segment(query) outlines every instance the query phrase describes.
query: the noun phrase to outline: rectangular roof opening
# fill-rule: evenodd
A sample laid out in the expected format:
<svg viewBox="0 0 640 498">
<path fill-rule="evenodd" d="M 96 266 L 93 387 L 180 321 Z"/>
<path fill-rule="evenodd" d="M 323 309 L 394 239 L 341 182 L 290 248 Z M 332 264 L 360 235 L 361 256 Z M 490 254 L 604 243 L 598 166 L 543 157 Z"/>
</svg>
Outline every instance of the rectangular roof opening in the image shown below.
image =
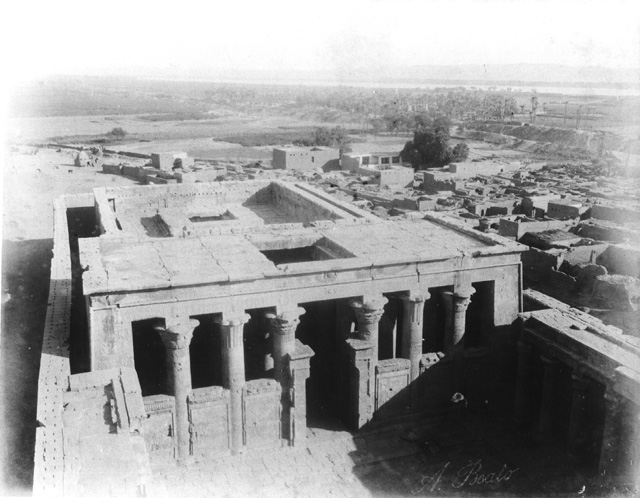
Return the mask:
<svg viewBox="0 0 640 498">
<path fill-rule="evenodd" d="M 260 251 L 264 256 L 276 265 L 337 259 L 342 259 L 355 257 L 354 255 L 332 244 L 325 238 L 321 238 L 311 244 L 306 240 L 306 244 L 295 247 L 279 248 L 269 249 L 265 248 Z"/>
</svg>

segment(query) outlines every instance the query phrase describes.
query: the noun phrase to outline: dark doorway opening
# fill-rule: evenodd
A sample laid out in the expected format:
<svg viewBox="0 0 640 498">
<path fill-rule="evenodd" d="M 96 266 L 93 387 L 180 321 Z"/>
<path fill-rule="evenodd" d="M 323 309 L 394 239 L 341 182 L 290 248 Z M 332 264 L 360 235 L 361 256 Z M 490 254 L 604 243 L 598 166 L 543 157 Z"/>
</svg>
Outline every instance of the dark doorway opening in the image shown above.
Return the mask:
<svg viewBox="0 0 640 498">
<path fill-rule="evenodd" d="M 378 359 L 382 360 L 395 358 L 399 358 L 401 354 L 401 344 L 403 303 L 398 292 L 394 294 L 383 294 L 388 300 L 384 307 L 384 312 L 379 322 L 379 330 Z"/>
<path fill-rule="evenodd" d="M 273 313 L 273 308 L 258 308 L 247 311 L 251 318 L 244 326 L 244 346 L 245 368 L 245 377 L 247 381 L 263 378 L 273 378 L 273 361 L 272 352 L 273 346 L 269 321 L 266 317 L 267 313 Z"/>
<path fill-rule="evenodd" d="M 423 321 L 423 353 L 444 351 L 444 339 L 446 323 L 446 310 L 442 293 L 446 291 L 452 291 L 454 286 L 443 286 L 439 287 L 429 288 L 429 292 L 431 296 L 425 303 Z"/>
<path fill-rule="evenodd" d="M 296 332 L 296 338 L 313 349 L 315 354 L 310 361 L 310 377 L 307 381 L 307 427 L 334 431 L 346 430 L 343 420 L 347 415 L 346 407 L 341 401 L 341 388 L 349 387 L 340 378 L 341 369 L 345 354 L 339 350 L 344 344 L 338 344 L 336 325 L 336 300 L 300 304 L 307 311 L 300 318 L 300 323 Z"/>
<path fill-rule="evenodd" d="M 142 396 L 147 396 L 161 394 L 166 394 L 166 382 L 167 376 L 165 348 L 159 334 L 154 327 L 161 321 L 158 319 L 139 320 L 132 322 L 132 331 L 135 367 L 141 387 Z"/>
<path fill-rule="evenodd" d="M 467 310 L 465 326 L 465 348 L 475 348 L 488 346 L 489 335 L 494 327 L 494 297 L 495 281 L 485 281 L 471 284 L 476 291 L 471 297 L 471 301 Z"/>
<path fill-rule="evenodd" d="M 192 386 L 194 389 L 222 384 L 221 353 L 221 342 L 219 324 L 215 323 L 216 314 L 206 314 L 193 317 L 200 323 L 194 330 L 192 339 L 190 345 L 190 357 Z"/>
</svg>

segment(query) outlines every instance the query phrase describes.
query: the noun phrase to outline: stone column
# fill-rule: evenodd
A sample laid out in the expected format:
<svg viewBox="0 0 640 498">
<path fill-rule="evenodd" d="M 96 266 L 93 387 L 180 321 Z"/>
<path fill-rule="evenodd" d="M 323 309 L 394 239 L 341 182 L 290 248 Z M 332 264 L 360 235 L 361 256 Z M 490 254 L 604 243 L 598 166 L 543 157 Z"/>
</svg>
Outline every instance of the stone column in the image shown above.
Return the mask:
<svg viewBox="0 0 640 498">
<path fill-rule="evenodd" d="M 431 297 L 427 292 L 422 295 L 407 295 L 402 297 L 403 303 L 403 323 L 401 347 L 402 358 L 410 359 L 411 363 L 411 380 L 413 381 L 419 376 L 420 360 L 422 356 L 423 330 L 423 317 L 425 301 Z"/>
<path fill-rule="evenodd" d="M 471 300 L 471 296 L 475 293 L 475 289 L 471 286 L 458 288 L 453 292 L 444 292 L 443 294 L 447 316 L 446 320 L 447 326 L 445 330 L 445 338 L 444 342 L 445 354 L 454 361 L 454 377 L 453 382 L 455 391 L 461 393 L 464 391 L 464 337 L 466 325 L 466 312 Z"/>
<path fill-rule="evenodd" d="M 243 313 L 235 315 L 224 314 L 218 321 L 221 327 L 222 365 L 222 380 L 224 389 L 229 389 L 230 417 L 231 449 L 232 454 L 238 454 L 243 446 L 242 388 L 245 384 L 244 345 L 243 337 L 244 325 L 250 319 L 250 315 Z"/>
<path fill-rule="evenodd" d="M 446 319 L 447 325 L 445 332 L 445 354 L 449 355 L 461 353 L 464 348 L 464 336 L 466 324 L 466 312 L 471 300 L 471 296 L 475 293 L 475 289 L 471 286 L 463 288 L 457 289 L 453 292 L 448 291 L 443 293 L 447 317 Z"/>
<path fill-rule="evenodd" d="M 538 426 L 538 436 L 541 441 L 548 442 L 552 440 L 554 429 L 555 385 L 557 378 L 557 361 L 551 357 L 544 355 L 541 358 L 543 366 L 543 380 L 541 401 Z"/>
<path fill-rule="evenodd" d="M 350 301 L 351 306 L 355 312 L 358 325 L 358 339 L 370 342 L 373 348 L 372 355 L 374 362 L 378 362 L 379 331 L 378 327 L 380 319 L 384 312 L 384 306 L 389 300 L 382 296 L 371 299 L 355 299 Z"/>
<path fill-rule="evenodd" d="M 198 320 L 191 319 L 168 326 L 161 326 L 155 327 L 163 342 L 165 348 L 168 376 L 168 392 L 174 396 L 175 408 L 174 432 L 175 438 L 176 457 L 179 462 L 184 462 L 190 454 L 190 438 L 188 408 L 187 398 L 192 389 L 189 346 L 195 329 L 199 324 Z"/>
<path fill-rule="evenodd" d="M 296 349 L 295 331 L 300 322 L 299 317 L 306 312 L 303 308 L 299 307 L 276 313 L 270 313 L 265 316 L 270 320 L 273 345 L 274 377 L 282 387 L 282 433 L 284 438 L 290 441 L 292 440 L 291 417 L 291 410 L 293 403 L 291 389 L 292 388 L 289 361 L 294 354 Z"/>
<path fill-rule="evenodd" d="M 517 375 L 517 383 L 515 397 L 515 412 L 514 416 L 516 425 L 519 430 L 524 430 L 530 419 L 530 405 L 529 400 L 531 396 L 532 362 L 533 348 L 531 344 L 520 340 L 517 344 L 518 352 Z"/>
<path fill-rule="evenodd" d="M 583 448 L 586 442 L 587 391 L 589 384 L 589 378 L 578 372 L 574 371 L 572 374 L 572 399 L 568 437 L 568 442 L 571 452 L 578 453 Z"/>
</svg>

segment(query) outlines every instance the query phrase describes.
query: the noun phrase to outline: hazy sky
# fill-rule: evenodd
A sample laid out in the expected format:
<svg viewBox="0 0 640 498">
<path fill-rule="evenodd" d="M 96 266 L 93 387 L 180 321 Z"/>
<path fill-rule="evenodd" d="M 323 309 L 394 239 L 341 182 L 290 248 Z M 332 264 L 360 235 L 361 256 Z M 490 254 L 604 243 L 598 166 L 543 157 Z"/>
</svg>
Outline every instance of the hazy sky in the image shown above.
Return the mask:
<svg viewBox="0 0 640 498">
<path fill-rule="evenodd" d="M 4 3 L 3 33 L 13 74 L 21 77 L 75 71 L 107 71 L 111 68 L 159 68 L 286 69 L 338 71 L 346 67 L 375 67 L 389 65 L 538 63 L 640 67 L 640 10 L 635 5 L 638 1 L 603 0 L 593 1 L 427 1 L 250 1 L 229 0 L 222 2 L 109 0 L 101 2 L 63 0 L 43 1 L 18 0 Z"/>
</svg>

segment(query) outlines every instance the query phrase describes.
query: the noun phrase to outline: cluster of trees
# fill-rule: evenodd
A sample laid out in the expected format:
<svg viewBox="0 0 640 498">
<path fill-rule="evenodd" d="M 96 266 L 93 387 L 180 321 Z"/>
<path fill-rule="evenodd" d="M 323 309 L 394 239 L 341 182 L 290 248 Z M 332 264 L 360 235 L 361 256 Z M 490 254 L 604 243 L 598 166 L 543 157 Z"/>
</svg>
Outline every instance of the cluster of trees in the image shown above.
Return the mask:
<svg viewBox="0 0 640 498">
<path fill-rule="evenodd" d="M 346 148 L 350 142 L 348 135 L 347 130 L 340 126 L 332 128 L 320 127 L 316 128 L 309 138 L 298 140 L 294 142 L 295 145 L 304 146 L 324 146 L 338 148 Z"/>
<path fill-rule="evenodd" d="M 117 140 L 124 139 L 128 134 L 128 132 L 121 127 L 116 127 L 111 130 L 111 131 L 107 133 L 107 136 Z"/>
<path fill-rule="evenodd" d="M 464 161 L 468 158 L 469 151 L 468 147 L 464 142 L 451 147 L 449 144 L 450 137 L 449 132 L 449 126 L 437 122 L 434 127 L 421 129 L 415 131 L 413 140 L 406 143 L 401 153 L 403 161 L 411 163 L 415 170 L 431 167 L 441 167 L 450 163 Z"/>
</svg>

